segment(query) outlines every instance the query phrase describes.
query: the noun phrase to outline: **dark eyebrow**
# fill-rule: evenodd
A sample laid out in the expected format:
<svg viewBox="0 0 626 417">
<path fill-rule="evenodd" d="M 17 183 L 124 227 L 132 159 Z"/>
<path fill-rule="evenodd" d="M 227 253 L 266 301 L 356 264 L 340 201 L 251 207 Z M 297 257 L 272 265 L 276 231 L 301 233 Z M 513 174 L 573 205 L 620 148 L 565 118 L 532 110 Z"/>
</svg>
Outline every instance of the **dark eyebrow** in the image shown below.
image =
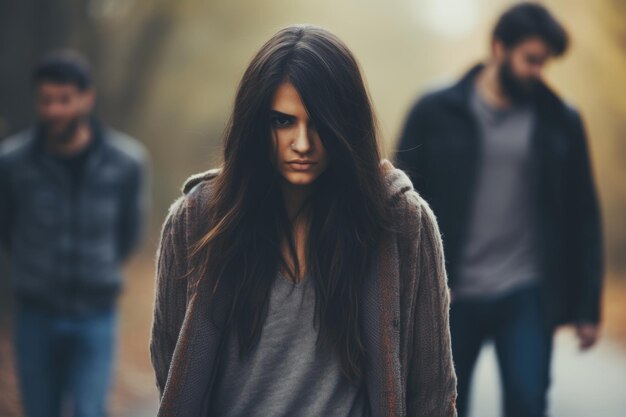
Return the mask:
<svg viewBox="0 0 626 417">
<path fill-rule="evenodd" d="M 295 116 L 277 111 L 278 110 L 271 110 L 271 114 L 272 116 L 276 116 L 288 118 L 295 118 Z"/>
</svg>

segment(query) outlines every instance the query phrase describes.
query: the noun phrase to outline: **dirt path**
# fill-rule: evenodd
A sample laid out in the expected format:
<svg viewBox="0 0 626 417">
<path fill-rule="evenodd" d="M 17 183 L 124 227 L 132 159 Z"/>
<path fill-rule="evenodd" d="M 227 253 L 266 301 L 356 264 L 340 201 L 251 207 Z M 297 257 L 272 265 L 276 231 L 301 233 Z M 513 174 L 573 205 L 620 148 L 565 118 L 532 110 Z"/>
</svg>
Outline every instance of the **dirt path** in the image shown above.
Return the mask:
<svg viewBox="0 0 626 417">
<path fill-rule="evenodd" d="M 585 354 L 578 353 L 572 333 L 560 332 L 555 344 L 555 361 L 553 365 L 553 388 L 551 392 L 551 415 L 558 417 L 623 417 L 626 404 L 626 280 L 609 280 L 605 297 L 606 336 L 594 350 Z M 125 292 L 121 300 L 121 334 L 115 385 L 110 405 L 113 417 L 146 417 L 156 415 L 157 396 L 149 355 L 148 346 L 154 287 L 152 249 L 147 249 L 142 257 L 138 257 L 128 266 Z M 12 350 L 10 338 L 10 320 L 6 317 L 0 317 L 0 417 L 21 417 L 12 360 Z M 477 371 L 474 417 L 498 417 L 499 392 L 497 372 L 493 360 L 493 351 L 487 348 L 481 358 Z"/>
<path fill-rule="evenodd" d="M 556 417 L 624 417 L 626 408 L 626 353 L 621 345 L 611 339 L 604 339 L 595 348 L 588 352 L 579 352 L 573 330 L 564 330 L 557 333 L 552 370 L 552 386 L 549 396 L 549 415 Z M 471 417 L 499 417 L 500 397 L 499 378 L 492 344 L 485 347 L 481 354 L 474 378 L 471 411 Z"/>
</svg>

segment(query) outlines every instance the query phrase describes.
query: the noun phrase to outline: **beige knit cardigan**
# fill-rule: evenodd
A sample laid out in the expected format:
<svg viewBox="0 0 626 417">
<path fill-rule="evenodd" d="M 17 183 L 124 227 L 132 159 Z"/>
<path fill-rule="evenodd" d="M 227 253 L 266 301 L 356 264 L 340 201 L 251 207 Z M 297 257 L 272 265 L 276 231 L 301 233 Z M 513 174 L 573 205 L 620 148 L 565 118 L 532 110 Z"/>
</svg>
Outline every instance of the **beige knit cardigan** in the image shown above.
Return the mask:
<svg viewBox="0 0 626 417">
<path fill-rule="evenodd" d="M 361 319 L 367 358 L 365 373 L 372 416 L 455 417 L 456 378 L 452 362 L 448 319 L 449 295 L 442 243 L 435 216 L 425 201 L 420 197 L 403 171 L 392 167 L 385 175 L 388 202 L 392 206 L 393 220 L 402 232 L 387 232 L 380 240 L 374 265 L 363 286 Z M 154 312 L 150 346 L 151 358 L 161 399 L 158 417 L 204 417 L 210 414 L 210 396 L 218 349 L 223 333 L 218 324 L 228 296 L 213 298 L 217 312 L 212 321 L 209 316 L 208 280 L 186 275 L 190 267 L 186 259 L 190 242 L 198 237 L 197 218 L 211 196 L 212 180 L 220 171 L 212 170 L 190 177 L 183 187 L 183 195 L 172 204 L 164 224 L 157 254 L 157 267 Z"/>
</svg>

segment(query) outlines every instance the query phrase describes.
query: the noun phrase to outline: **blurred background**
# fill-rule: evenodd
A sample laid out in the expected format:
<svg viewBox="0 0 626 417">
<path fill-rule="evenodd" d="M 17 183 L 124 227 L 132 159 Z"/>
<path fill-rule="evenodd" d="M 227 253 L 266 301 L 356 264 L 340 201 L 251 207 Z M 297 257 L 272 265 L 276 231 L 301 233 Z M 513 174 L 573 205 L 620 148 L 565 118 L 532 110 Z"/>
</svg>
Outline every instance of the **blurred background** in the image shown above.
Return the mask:
<svg viewBox="0 0 626 417">
<path fill-rule="evenodd" d="M 346 42 L 359 60 L 379 118 L 382 143 L 390 158 L 407 111 L 417 95 L 439 84 L 451 82 L 488 53 L 489 34 L 497 16 L 513 2 L 501 0 L 266 0 L 259 2 L 236 0 L 0 0 L 0 138 L 30 126 L 34 117 L 29 71 L 45 51 L 61 47 L 74 47 L 89 58 L 94 68 L 98 93 L 96 114 L 105 122 L 141 140 L 151 153 L 153 178 L 151 226 L 140 253 L 126 266 L 126 289 L 121 301 L 122 327 L 114 393 L 110 404 L 114 416 L 155 415 L 156 390 L 147 350 L 152 309 L 154 258 L 160 225 L 183 180 L 191 174 L 220 164 L 221 136 L 230 111 L 238 81 L 255 51 L 277 30 L 291 23 L 312 23 L 326 27 Z M 626 404 L 626 154 L 626 0 L 553 0 L 544 2 L 567 27 L 573 42 L 568 54 L 548 67 L 548 81 L 561 95 L 581 109 L 589 133 L 592 161 L 603 213 L 607 270 L 602 343 L 589 353 L 578 353 L 571 330 L 562 330 L 558 336 L 553 367 L 552 412 L 558 416 L 622 417 Z M 2 258 L 0 268 L 0 416 L 20 416 L 10 339 L 11 296 L 6 269 L 7 260 Z M 496 416 L 499 400 L 496 369 L 488 348 L 479 362 L 473 414 L 481 417 Z"/>
</svg>

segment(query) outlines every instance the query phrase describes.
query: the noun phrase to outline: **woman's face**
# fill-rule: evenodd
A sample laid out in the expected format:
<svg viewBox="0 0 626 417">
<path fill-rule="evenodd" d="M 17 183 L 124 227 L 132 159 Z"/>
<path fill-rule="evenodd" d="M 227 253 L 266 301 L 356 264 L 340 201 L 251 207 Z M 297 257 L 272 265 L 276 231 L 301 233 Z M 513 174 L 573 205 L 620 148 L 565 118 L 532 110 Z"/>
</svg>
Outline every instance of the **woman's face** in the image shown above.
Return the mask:
<svg viewBox="0 0 626 417">
<path fill-rule="evenodd" d="M 301 99 L 299 93 L 291 83 L 285 82 L 278 87 L 273 99 L 271 109 L 271 126 L 274 137 L 274 146 L 277 169 L 286 181 L 293 185 L 304 186 L 312 184 L 324 171 L 328 165 L 328 157 L 326 151 Z"/>
</svg>

